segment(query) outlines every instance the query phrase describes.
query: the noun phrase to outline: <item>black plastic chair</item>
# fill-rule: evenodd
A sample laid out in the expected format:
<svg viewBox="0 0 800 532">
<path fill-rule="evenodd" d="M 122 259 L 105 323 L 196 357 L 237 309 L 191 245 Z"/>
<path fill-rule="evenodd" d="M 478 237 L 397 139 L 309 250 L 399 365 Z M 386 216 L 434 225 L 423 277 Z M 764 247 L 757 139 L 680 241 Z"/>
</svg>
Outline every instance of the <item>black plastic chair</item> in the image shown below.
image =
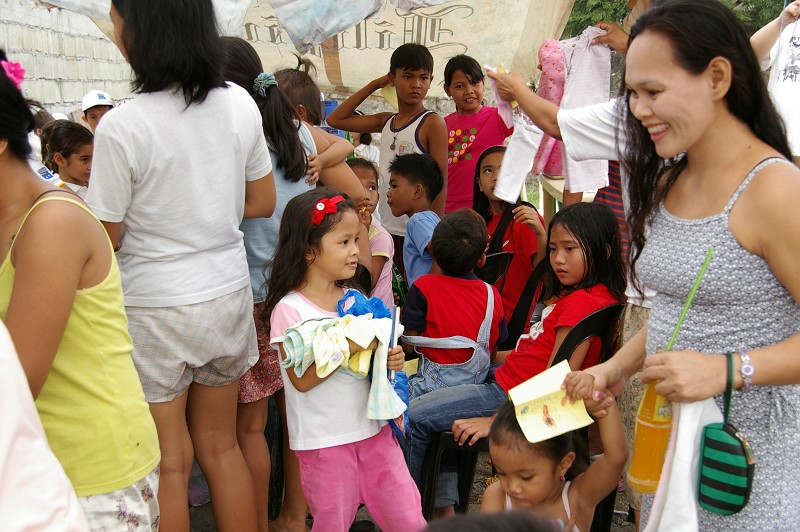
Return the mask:
<svg viewBox="0 0 800 532">
<path fill-rule="evenodd" d="M 504 277 L 514 256 L 513 252 L 498 252 L 486 256 L 486 263 L 480 268 L 475 268 L 474 272 L 477 277 L 488 284 L 495 285 Z M 498 289 L 501 290 L 501 285 Z"/>
<path fill-rule="evenodd" d="M 481 439 L 472 446 L 460 446 L 456 443 L 452 432 L 448 431 L 433 435 L 423 463 L 421 493 L 423 514 L 427 520 L 431 519 L 435 508 L 436 492 L 441 464 L 442 453 L 446 451 L 457 451 L 459 503 L 455 510 L 460 513 L 467 513 L 474 475 L 477 465 L 478 454 L 489 450 L 488 438 Z M 615 304 L 600 309 L 587 316 L 572 328 L 565 338 L 554 358 L 553 365 L 570 358 L 573 352 L 585 341 L 593 337 L 598 337 L 602 340 L 601 361 L 607 360 L 612 356 L 619 333 L 619 319 L 624 308 L 624 304 Z M 597 507 L 590 532 L 609 532 L 616 496 L 616 489 L 612 491 Z M 588 428 L 577 431 L 576 444 L 577 460 L 581 462 L 584 468 L 588 466 Z"/>
<path fill-rule="evenodd" d="M 538 299 L 536 296 L 542 291 L 539 288 L 543 277 L 547 267 L 547 259 L 544 259 L 535 267 L 528 279 L 518 299 L 511 317 L 507 317 L 507 327 L 508 335 L 506 340 L 502 344 L 498 345 L 498 351 L 505 351 L 512 350 L 516 345 L 519 338 L 523 333 L 531 318 L 531 310 L 534 301 Z"/>
</svg>

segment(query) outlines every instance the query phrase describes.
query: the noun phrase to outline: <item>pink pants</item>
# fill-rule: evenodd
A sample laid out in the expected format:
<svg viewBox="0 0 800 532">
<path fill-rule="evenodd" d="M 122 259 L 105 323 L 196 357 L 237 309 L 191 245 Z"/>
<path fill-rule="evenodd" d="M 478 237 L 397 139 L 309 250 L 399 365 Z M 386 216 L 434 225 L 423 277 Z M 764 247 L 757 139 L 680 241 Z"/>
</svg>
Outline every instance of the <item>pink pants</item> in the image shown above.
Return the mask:
<svg viewBox="0 0 800 532">
<path fill-rule="evenodd" d="M 302 488 L 314 519 L 314 532 L 347 532 L 353 522 L 360 503 L 364 503 L 373 519 L 384 532 L 417 532 L 428 526 L 422 515 L 419 492 L 410 475 L 401 450 L 390 428 L 387 424 L 378 434 L 362 441 L 314 450 L 295 451 L 299 461 Z"/>
</svg>

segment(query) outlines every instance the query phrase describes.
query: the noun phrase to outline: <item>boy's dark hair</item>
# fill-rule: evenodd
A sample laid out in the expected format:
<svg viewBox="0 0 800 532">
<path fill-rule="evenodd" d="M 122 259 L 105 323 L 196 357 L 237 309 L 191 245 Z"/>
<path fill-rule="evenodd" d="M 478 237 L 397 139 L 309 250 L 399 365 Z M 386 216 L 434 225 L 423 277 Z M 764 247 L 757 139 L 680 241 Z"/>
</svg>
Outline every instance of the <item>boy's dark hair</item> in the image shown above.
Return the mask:
<svg viewBox="0 0 800 532">
<path fill-rule="evenodd" d="M 459 54 L 449 59 L 444 70 L 444 85 L 447 86 L 451 84 L 453 75 L 457 70 L 461 70 L 469 80 L 473 84 L 484 81 L 484 73 L 478 62 L 473 58 L 464 54 Z"/>
<path fill-rule="evenodd" d="M 436 161 L 428 154 L 415 154 L 400 155 L 394 158 L 389 167 L 390 174 L 395 174 L 404 178 L 414 185 L 421 184 L 425 192 L 427 200 L 431 203 L 442 190 L 444 185 L 442 173 Z"/>
<path fill-rule="evenodd" d="M 352 169 L 359 168 L 364 169 L 370 171 L 374 173 L 376 182 L 378 182 L 379 178 L 379 172 L 377 168 L 370 160 L 359 157 L 354 157 L 345 161 L 348 166 Z"/>
<path fill-rule="evenodd" d="M 67 158 L 81 149 L 85 145 L 93 143 L 93 134 L 89 129 L 74 122 L 62 119 L 49 122 L 41 129 L 41 146 L 42 162 L 53 172 L 58 172 L 58 166 L 54 159 L 55 154 L 60 153 L 62 157 Z"/>
<path fill-rule="evenodd" d="M 29 105 L 21 92 L 4 71 L 0 71 L 0 139 L 6 139 L 8 143 L 8 151 L 18 159 L 25 161 L 31 152 L 31 148 L 28 141 L 28 134 L 34 127 L 34 117 Z M 0 49 L 0 60 L 7 60 L 4 50 Z"/>
<path fill-rule="evenodd" d="M 319 88 L 311 76 L 316 70 L 312 62 L 308 59 L 295 55 L 299 64 L 294 68 L 287 68 L 276 71 L 274 74 L 279 86 L 287 96 L 294 107 L 301 105 L 305 108 L 307 122 L 316 126 L 321 125 L 323 120 L 322 105 Z"/>
<path fill-rule="evenodd" d="M 246 41 L 238 37 L 221 37 L 224 52 L 223 73 L 225 78 L 245 89 L 255 101 L 261 113 L 263 129 L 270 151 L 274 154 L 277 167 L 283 170 L 284 179 L 291 182 L 297 182 L 305 176 L 307 161 L 305 151 L 298 134 L 298 118 L 294 108 L 285 94 L 277 85 L 266 88 L 263 96 L 255 91 L 254 85 L 256 77 L 263 73 L 262 63 L 254 48 Z"/>
<path fill-rule="evenodd" d="M 406 43 L 397 48 L 392 54 L 390 61 L 389 73 L 395 76 L 399 69 L 408 70 L 412 71 L 421 69 L 433 74 L 433 58 L 430 52 L 425 46 L 414 43 Z"/>
<path fill-rule="evenodd" d="M 183 94 L 186 104 L 201 103 L 213 89 L 226 86 L 221 70 L 222 50 L 218 35 L 216 19 L 211 0 L 111 0 L 123 21 L 122 44 L 127 54 L 128 61 L 134 73 L 133 87 L 137 92 L 152 93 L 167 90 L 176 85 Z"/>
<path fill-rule="evenodd" d="M 620 301 L 625 302 L 626 272 L 622 257 L 619 229 L 619 225 L 613 212 L 607 205 L 600 203 L 586 203 L 582 202 L 565 206 L 555 214 L 548 227 L 547 246 L 549 251 L 553 227 L 559 225 L 568 231 L 576 240 L 585 258 L 585 271 L 584 278 L 576 286 L 566 287 L 560 282 L 548 260 L 544 278 L 544 299 L 561 295 L 566 289 L 573 290 L 589 288 L 601 283 L 605 285 L 613 296 Z"/>
<path fill-rule="evenodd" d="M 431 251 L 435 261 L 445 273 L 461 276 L 473 271 L 479 258 L 483 255 L 487 243 L 488 233 L 486 224 L 476 212 L 468 208 L 461 208 L 447 215 L 434 229 L 431 241 Z"/>
<path fill-rule="evenodd" d="M 372 141 L 372 135 L 369 133 L 360 133 L 360 140 L 359 142 L 364 145 L 370 145 Z M 364 113 L 358 110 L 354 111 L 354 115 L 363 116 L 364 116 Z"/>
</svg>

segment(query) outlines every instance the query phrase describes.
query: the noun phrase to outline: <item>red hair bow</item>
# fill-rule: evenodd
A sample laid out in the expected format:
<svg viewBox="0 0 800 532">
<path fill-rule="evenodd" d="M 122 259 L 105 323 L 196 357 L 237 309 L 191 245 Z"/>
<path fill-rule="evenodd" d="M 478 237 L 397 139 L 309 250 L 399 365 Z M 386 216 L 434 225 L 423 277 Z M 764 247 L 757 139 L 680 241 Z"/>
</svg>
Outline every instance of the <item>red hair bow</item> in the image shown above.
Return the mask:
<svg viewBox="0 0 800 532">
<path fill-rule="evenodd" d="M 334 213 L 337 211 L 337 204 L 346 199 L 341 194 L 330 198 L 324 198 L 317 202 L 312 212 L 311 219 L 312 225 L 319 225 L 323 220 L 327 214 Z"/>
</svg>

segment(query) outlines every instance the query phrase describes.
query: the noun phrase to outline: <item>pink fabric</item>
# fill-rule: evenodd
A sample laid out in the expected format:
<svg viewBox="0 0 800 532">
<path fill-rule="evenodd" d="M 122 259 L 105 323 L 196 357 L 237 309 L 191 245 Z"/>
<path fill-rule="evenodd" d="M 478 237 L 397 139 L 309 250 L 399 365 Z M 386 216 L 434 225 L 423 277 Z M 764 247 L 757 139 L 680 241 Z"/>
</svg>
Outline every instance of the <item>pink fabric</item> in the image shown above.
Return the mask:
<svg viewBox="0 0 800 532">
<path fill-rule="evenodd" d="M 385 256 L 387 260 L 382 269 L 377 283 L 371 293 L 371 297 L 379 297 L 390 310 L 394 305 L 394 298 L 392 290 L 392 273 L 391 269 L 394 255 L 394 244 L 391 236 L 386 229 L 382 227 L 378 221 L 373 218 L 372 222 L 372 226 L 375 230 L 370 229 L 369 240 L 372 256 Z"/>
<path fill-rule="evenodd" d="M 377 434 L 362 441 L 314 450 L 295 451 L 299 461 L 301 484 L 314 520 L 314 532 L 339 532 L 348 530 L 353 522 L 360 503 L 364 503 L 373 519 L 382 530 L 410 532 L 418 532 L 428 525 L 423 517 L 419 492 L 411 477 L 400 448 L 388 424 Z"/>
<path fill-rule="evenodd" d="M 487 147 L 504 144 L 505 138 L 512 134 L 513 129 L 506 126 L 496 107 L 484 106 L 476 113 L 462 116 L 455 111 L 444 118 L 448 131 L 448 183 L 445 213 L 449 213 L 460 208 L 471 208 L 473 204 L 473 181 L 475 177 L 475 166 L 480 155 Z"/>
<path fill-rule="evenodd" d="M 564 92 L 565 80 L 565 57 L 558 40 L 547 38 L 541 46 L 538 53 L 542 72 L 539 84 L 538 95 L 548 101 L 560 105 Z M 563 149 L 562 143 L 549 135 L 545 134 L 534 162 L 532 172 L 535 176 L 542 173 L 552 176 L 559 176 L 563 175 L 562 153 Z"/>
</svg>

